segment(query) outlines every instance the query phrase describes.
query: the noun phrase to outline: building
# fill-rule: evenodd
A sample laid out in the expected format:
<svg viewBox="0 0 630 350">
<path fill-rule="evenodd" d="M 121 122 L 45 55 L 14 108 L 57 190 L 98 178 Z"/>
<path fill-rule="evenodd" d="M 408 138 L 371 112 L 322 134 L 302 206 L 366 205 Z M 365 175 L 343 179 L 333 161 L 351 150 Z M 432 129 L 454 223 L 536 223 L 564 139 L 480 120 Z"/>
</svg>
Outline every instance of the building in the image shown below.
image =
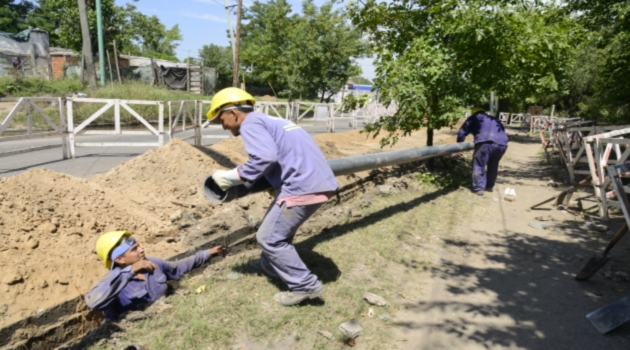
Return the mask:
<svg viewBox="0 0 630 350">
<path fill-rule="evenodd" d="M 39 29 L 28 29 L 21 32 L 14 34 L 0 32 L 0 76 L 19 74 L 23 76 L 33 76 L 50 79 L 52 75 L 52 70 L 50 58 L 49 38 L 47 32 Z"/>
</svg>

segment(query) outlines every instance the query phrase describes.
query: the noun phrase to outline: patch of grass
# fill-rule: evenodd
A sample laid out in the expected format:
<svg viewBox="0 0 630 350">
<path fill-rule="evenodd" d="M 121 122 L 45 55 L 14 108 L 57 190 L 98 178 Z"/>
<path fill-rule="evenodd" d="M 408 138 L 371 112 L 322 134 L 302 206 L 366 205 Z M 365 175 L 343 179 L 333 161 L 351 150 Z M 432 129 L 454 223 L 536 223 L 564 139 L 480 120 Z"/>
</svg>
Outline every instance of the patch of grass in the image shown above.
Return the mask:
<svg viewBox="0 0 630 350">
<path fill-rule="evenodd" d="M 432 185 L 441 188 L 457 188 L 461 186 L 465 186 L 470 184 L 470 168 L 469 161 L 460 156 L 453 156 L 451 157 L 441 157 L 433 159 L 433 169 L 422 172 L 417 175 L 418 181 L 422 184 Z"/>
<path fill-rule="evenodd" d="M 467 192 L 423 186 L 425 189 L 404 191 L 395 196 L 383 196 L 375 195 L 368 208 L 358 208 L 352 203 L 345 203 L 354 211 L 361 212 L 362 216 L 343 219 L 331 228 L 317 235 L 296 237 L 296 248 L 305 262 L 324 284 L 325 290 L 323 301 L 311 301 L 297 307 L 283 307 L 273 302 L 273 295 L 287 288 L 247 271 L 246 263 L 252 256 L 236 256 L 225 260 L 225 269 L 217 271 L 211 266 L 199 277 L 185 278 L 179 289 L 191 291 L 188 295 L 177 294 L 166 299 L 174 307 L 157 316 L 140 322 L 131 330 L 122 334 L 121 343 L 142 344 L 151 349 L 223 349 L 245 340 L 258 344 L 272 344 L 299 337 L 293 346 L 297 349 L 327 349 L 341 347 L 342 338 L 337 329 L 339 324 L 353 318 L 358 320 L 364 329 L 364 334 L 356 340 L 367 349 L 396 349 L 392 328 L 395 324 L 391 317 L 410 300 L 405 298 L 411 296 L 417 301 L 422 294 L 422 287 L 436 258 L 436 242 L 453 237 L 455 225 L 467 216 L 466 208 L 470 205 Z M 386 307 L 369 306 L 361 297 L 368 290 L 389 300 Z M 337 338 L 331 341 L 318 334 L 318 329 L 333 333 Z M 324 220 L 331 217 L 324 211 L 310 220 Z M 206 285 L 207 291 L 198 295 L 193 292 L 201 285 Z M 242 274 L 239 279 L 228 279 L 228 274 L 236 272 Z M 368 308 L 373 308 L 376 315 L 372 319 L 367 316 Z"/>
</svg>

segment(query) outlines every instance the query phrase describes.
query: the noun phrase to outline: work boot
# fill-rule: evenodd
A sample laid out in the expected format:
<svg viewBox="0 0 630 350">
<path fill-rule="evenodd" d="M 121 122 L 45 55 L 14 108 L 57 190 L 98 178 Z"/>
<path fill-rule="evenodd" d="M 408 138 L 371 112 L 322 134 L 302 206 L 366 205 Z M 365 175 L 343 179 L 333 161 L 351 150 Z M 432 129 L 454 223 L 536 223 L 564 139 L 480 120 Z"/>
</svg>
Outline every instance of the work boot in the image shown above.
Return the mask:
<svg viewBox="0 0 630 350">
<path fill-rule="evenodd" d="M 473 190 L 472 192 L 477 195 L 480 196 L 484 196 L 484 190 Z"/>
<path fill-rule="evenodd" d="M 285 292 L 281 292 L 274 295 L 274 300 L 280 304 L 284 306 L 290 306 L 298 304 L 307 299 L 314 299 L 322 295 L 324 290 L 322 285 L 320 285 L 313 290 L 309 292 L 290 292 L 292 291 Z"/>
<path fill-rule="evenodd" d="M 273 279 L 282 280 L 279 276 L 268 263 L 264 263 L 262 259 L 253 259 L 248 262 L 248 267 L 259 274 L 260 274 L 269 278 Z"/>
</svg>

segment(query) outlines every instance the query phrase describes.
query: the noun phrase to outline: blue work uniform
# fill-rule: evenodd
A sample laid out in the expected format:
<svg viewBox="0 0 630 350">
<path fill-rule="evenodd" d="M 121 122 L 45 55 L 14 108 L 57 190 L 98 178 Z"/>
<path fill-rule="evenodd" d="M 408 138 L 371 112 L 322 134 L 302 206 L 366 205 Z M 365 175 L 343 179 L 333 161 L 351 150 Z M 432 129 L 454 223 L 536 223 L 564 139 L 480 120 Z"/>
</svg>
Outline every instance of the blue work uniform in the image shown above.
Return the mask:
<svg viewBox="0 0 630 350">
<path fill-rule="evenodd" d="M 473 187 L 473 192 L 481 192 L 485 190 L 490 190 L 494 187 L 498 172 L 499 163 L 507 148 L 508 142 L 508 138 L 503 125 L 499 119 L 483 112 L 479 112 L 470 116 L 463 124 L 458 133 L 457 142 L 463 142 L 468 134 L 472 133 L 474 137 L 475 148 L 472 167 Z"/>
<path fill-rule="evenodd" d="M 145 281 L 136 278 L 130 266 L 123 268 L 115 267 L 99 280 L 85 296 L 85 300 L 88 307 L 94 310 L 105 312 L 105 318 L 115 320 L 124 312 L 135 310 L 142 310 L 154 301 L 165 295 L 167 288 L 167 280 L 177 280 L 185 273 L 196 267 L 200 267 L 210 259 L 209 251 L 200 251 L 196 255 L 174 262 L 170 262 L 155 258 L 148 258 L 148 260 L 156 264 L 157 268 L 152 272 L 143 273 Z"/>
<path fill-rule="evenodd" d="M 284 119 L 271 117 L 265 114 L 254 112 L 249 113 L 239 129 L 246 150 L 249 156 L 247 162 L 237 167 L 239 175 L 243 180 L 254 181 L 263 176 L 275 189 L 277 196 L 265 215 L 257 233 L 257 240 L 262 250 L 262 262 L 273 269 L 292 291 L 298 293 L 306 293 L 322 287 L 317 278 L 304 264 L 291 242 L 297 230 L 324 202 L 291 206 L 281 200 L 285 198 L 334 192 L 338 187 L 335 177 L 322 152 L 312 137 L 302 128 L 290 121 Z"/>
</svg>

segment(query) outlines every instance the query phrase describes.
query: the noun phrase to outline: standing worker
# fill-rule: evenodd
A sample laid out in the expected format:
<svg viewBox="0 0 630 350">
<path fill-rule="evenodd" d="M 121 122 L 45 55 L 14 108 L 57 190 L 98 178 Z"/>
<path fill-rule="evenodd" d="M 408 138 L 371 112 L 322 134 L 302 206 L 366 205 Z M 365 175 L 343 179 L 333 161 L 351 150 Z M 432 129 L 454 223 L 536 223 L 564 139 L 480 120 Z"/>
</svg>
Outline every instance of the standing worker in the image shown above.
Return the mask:
<svg viewBox="0 0 630 350">
<path fill-rule="evenodd" d="M 212 100 L 207 117 L 213 124 L 221 124 L 224 130 L 230 130 L 235 137 L 241 135 L 246 150 L 249 155 L 247 162 L 231 170 L 217 170 L 212 175 L 213 180 L 223 190 L 248 182 L 254 182 L 264 176 L 274 189 L 276 194 L 273 202 L 265 215 L 256 235 L 257 240 L 262 249 L 261 259 L 251 260 L 247 266 L 261 274 L 284 281 L 290 291 L 278 293 L 273 297 L 275 301 L 286 306 L 295 305 L 305 300 L 319 297 L 323 292 L 323 286 L 302 261 L 292 243 L 293 238 L 298 228 L 325 202 L 333 195 L 338 186 L 333 173 L 319 147 L 308 133 L 293 122 L 253 111 L 255 100 L 249 93 L 237 88 L 227 88 L 218 92 Z"/>
<path fill-rule="evenodd" d="M 472 170 L 473 184 L 472 191 L 478 195 L 483 196 L 484 191 L 492 192 L 498 173 L 498 165 L 507 148 L 508 138 L 504 127 L 499 119 L 486 113 L 484 108 L 476 107 L 471 110 L 471 114 L 466 120 L 458 132 L 457 142 L 463 142 L 468 134 L 472 133 L 474 137 L 475 148 L 473 158 Z M 487 165 L 487 173 L 485 169 Z"/>
</svg>

